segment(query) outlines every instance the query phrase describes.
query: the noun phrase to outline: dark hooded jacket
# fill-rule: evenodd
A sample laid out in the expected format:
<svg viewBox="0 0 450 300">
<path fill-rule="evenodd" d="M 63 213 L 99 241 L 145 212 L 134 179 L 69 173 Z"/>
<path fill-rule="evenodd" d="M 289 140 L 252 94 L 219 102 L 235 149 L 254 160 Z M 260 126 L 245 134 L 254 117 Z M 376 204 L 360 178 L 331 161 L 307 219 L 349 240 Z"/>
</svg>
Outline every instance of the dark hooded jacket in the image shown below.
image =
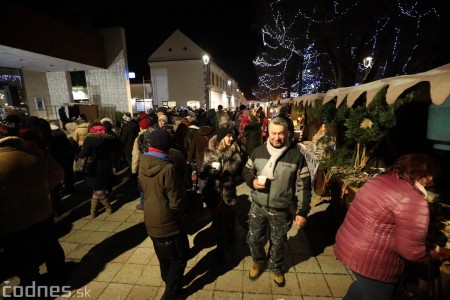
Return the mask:
<svg viewBox="0 0 450 300">
<path fill-rule="evenodd" d="M 146 153 L 140 157 L 139 174 L 139 183 L 144 193 L 144 219 L 147 231 L 150 236 L 158 238 L 170 237 L 183 231 L 183 222 L 187 200 L 187 196 L 186 191 L 182 184 L 175 167 L 171 161 L 156 157 Z"/>
<path fill-rule="evenodd" d="M 201 126 L 197 132 L 193 136 L 192 141 L 189 147 L 187 162 L 190 163 L 195 159 L 199 168 L 203 162 L 204 152 L 208 145 L 210 139 L 215 135 L 215 131 L 213 127 L 209 126 Z"/>
<path fill-rule="evenodd" d="M 84 141 L 83 146 L 79 154 L 79 158 L 94 156 L 95 166 L 95 172 L 88 174 L 84 174 L 85 185 L 93 189 L 111 189 L 114 183 L 113 167 L 116 159 L 113 145 L 114 141 L 114 136 L 107 134 L 88 133 Z"/>
</svg>

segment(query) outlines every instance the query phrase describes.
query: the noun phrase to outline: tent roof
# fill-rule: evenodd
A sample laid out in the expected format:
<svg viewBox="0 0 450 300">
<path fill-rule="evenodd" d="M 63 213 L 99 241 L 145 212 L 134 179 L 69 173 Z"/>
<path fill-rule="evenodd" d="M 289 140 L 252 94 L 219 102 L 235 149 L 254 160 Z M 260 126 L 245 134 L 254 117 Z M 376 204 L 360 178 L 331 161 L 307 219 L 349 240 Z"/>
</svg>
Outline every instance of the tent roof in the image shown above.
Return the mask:
<svg viewBox="0 0 450 300">
<path fill-rule="evenodd" d="M 305 105 L 308 104 L 315 102 L 315 100 L 319 99 L 323 99 L 325 95 L 325 93 L 314 93 L 316 94 L 303 95 L 298 97 L 282 99 L 281 98 L 280 103 L 288 103 L 291 101 L 292 101 L 297 104 L 301 102 L 304 102 Z"/>
<path fill-rule="evenodd" d="M 361 94 L 366 93 L 367 105 L 369 105 L 378 91 L 387 86 L 386 101 L 389 104 L 393 104 L 402 93 L 407 89 L 421 82 L 429 82 L 430 86 L 430 95 L 432 103 L 436 105 L 440 105 L 444 103 L 447 98 L 450 94 L 450 63 L 440 67 L 421 73 L 410 75 L 405 75 L 387 78 L 356 86 L 347 87 L 328 90 L 325 94 L 317 94 L 305 95 L 291 99 L 284 99 L 279 101 L 282 103 L 292 100 L 296 103 L 308 104 L 318 99 L 323 99 L 323 104 L 328 102 L 337 97 L 337 108 L 346 99 L 346 105 L 350 108 Z"/>
</svg>

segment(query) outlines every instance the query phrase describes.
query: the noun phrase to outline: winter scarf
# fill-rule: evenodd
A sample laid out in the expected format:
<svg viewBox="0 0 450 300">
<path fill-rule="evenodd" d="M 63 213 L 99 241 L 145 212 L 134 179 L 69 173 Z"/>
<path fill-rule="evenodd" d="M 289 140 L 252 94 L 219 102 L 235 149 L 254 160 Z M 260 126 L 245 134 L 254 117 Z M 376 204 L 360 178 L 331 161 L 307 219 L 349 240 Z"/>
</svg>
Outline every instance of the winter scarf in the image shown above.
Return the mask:
<svg viewBox="0 0 450 300">
<path fill-rule="evenodd" d="M 172 161 L 172 159 L 170 156 L 170 155 L 163 151 L 156 148 L 149 147 L 148 152 L 143 153 L 146 155 L 148 155 L 163 159 L 163 160 Z"/>
<path fill-rule="evenodd" d="M 282 155 L 282 154 L 288 150 L 290 145 L 289 141 L 286 141 L 286 142 L 283 147 L 279 148 L 276 148 L 271 145 L 270 142 L 266 142 L 268 152 L 271 156 L 270 158 L 264 167 L 261 171 L 260 175 L 264 175 L 265 176 L 270 180 L 274 180 L 274 171 L 276 164 L 278 160 Z"/>
</svg>

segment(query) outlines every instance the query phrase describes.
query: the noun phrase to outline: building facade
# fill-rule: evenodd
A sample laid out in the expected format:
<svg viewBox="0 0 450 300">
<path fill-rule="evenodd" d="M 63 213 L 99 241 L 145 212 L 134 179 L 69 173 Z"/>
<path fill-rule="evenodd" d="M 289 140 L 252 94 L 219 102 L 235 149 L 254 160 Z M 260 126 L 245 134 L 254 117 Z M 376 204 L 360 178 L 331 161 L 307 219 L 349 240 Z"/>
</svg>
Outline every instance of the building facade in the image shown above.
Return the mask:
<svg viewBox="0 0 450 300">
<path fill-rule="evenodd" d="M 0 114 L 12 109 L 20 109 L 30 115 L 52 120 L 58 120 L 57 110 L 62 106 L 86 105 L 96 107 L 97 115 L 113 117 L 115 111 L 133 111 L 128 73 L 128 68 L 125 33 L 124 28 L 107 28 L 88 33 L 82 32 L 69 26 L 10 2 L 5 1 L 5 8 L 9 13 L 4 15 L 6 23 L 17 25 L 1 29 L 0 40 Z M 84 77 L 84 86 L 74 86 L 73 73 L 82 73 Z M 78 88 L 83 89 L 84 99 L 77 99 Z M 16 21 L 20 16 L 20 22 Z"/>
<path fill-rule="evenodd" d="M 171 107 L 176 106 L 183 106 L 215 108 L 220 105 L 226 108 L 231 107 L 236 107 L 238 103 L 242 102 L 243 95 L 238 91 L 238 83 L 215 63 L 213 58 L 179 30 L 175 30 L 158 48 L 148 59 L 150 70 L 151 85 L 152 89 L 153 103 L 156 107 L 167 106 Z M 204 60 L 205 54 L 208 59 Z"/>
</svg>

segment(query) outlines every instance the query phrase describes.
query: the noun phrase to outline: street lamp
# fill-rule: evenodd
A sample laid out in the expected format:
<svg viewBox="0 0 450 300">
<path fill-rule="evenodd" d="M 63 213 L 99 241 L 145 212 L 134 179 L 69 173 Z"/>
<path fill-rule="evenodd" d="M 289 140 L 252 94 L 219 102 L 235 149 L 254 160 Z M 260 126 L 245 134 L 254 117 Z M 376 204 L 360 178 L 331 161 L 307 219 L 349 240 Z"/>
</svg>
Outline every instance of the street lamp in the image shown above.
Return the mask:
<svg viewBox="0 0 450 300">
<path fill-rule="evenodd" d="M 204 65 L 205 81 L 205 97 L 208 110 L 211 107 L 209 90 L 210 76 L 209 74 L 210 58 L 209 56 L 205 54 L 202 58 L 203 60 Z"/>
<path fill-rule="evenodd" d="M 230 91 L 230 95 L 229 99 L 228 108 L 232 107 L 231 106 L 231 101 L 233 96 L 233 92 L 231 86 L 231 80 L 228 80 L 227 83 Z"/>
<path fill-rule="evenodd" d="M 374 58 L 370 56 L 368 56 L 363 59 L 363 65 L 365 69 L 365 75 L 362 81 L 362 83 L 365 83 L 366 79 L 372 68 L 374 63 Z"/>
</svg>

